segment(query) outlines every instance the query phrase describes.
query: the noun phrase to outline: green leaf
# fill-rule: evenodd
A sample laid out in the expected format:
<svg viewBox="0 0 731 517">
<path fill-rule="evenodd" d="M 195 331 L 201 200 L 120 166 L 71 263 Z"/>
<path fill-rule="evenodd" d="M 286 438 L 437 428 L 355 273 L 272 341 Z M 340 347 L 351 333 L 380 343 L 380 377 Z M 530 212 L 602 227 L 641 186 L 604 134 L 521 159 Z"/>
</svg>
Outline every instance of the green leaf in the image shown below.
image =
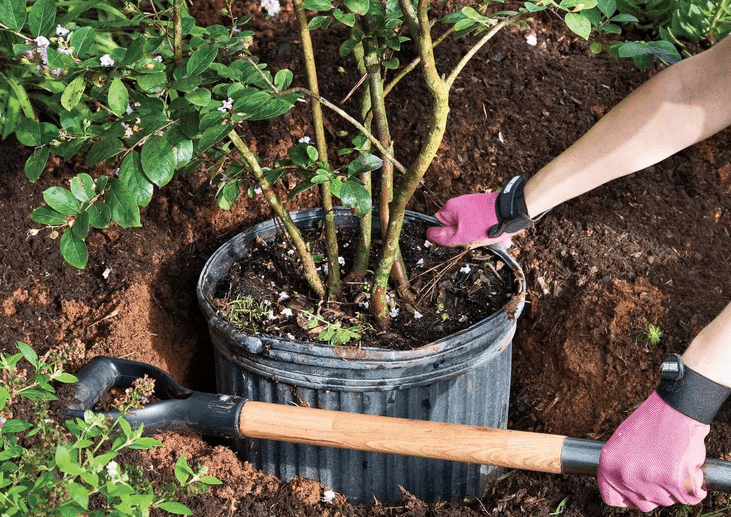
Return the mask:
<svg viewBox="0 0 731 517">
<path fill-rule="evenodd" d="M 56 226 L 63 225 L 66 221 L 66 217 L 62 214 L 50 207 L 43 205 L 33 210 L 29 216 L 31 220 L 37 223 L 49 226 Z"/>
<path fill-rule="evenodd" d="M 35 151 L 28 159 L 25 164 L 24 171 L 27 178 L 31 183 L 35 182 L 43 171 L 47 162 L 50 152 L 48 146 L 37 148 Z"/>
<path fill-rule="evenodd" d="M 89 221 L 91 226 L 97 229 L 102 229 L 108 227 L 111 222 L 111 211 L 108 205 L 101 201 L 97 201 L 86 209 L 87 213 L 89 213 Z"/>
<path fill-rule="evenodd" d="M 119 117 L 123 117 L 129 104 L 129 95 L 127 89 L 119 78 L 115 77 L 111 82 L 108 93 L 108 104 L 113 113 Z"/>
<path fill-rule="evenodd" d="M 489 23 L 490 19 L 484 16 L 477 12 L 474 8 L 470 7 L 463 7 L 462 11 L 468 18 L 476 22 L 483 24 Z"/>
<path fill-rule="evenodd" d="M 35 38 L 42 35 L 46 35 L 55 27 L 56 15 L 55 0 L 37 0 L 31 8 L 29 13 L 28 22 L 31 33 Z"/>
<path fill-rule="evenodd" d="M 612 17 L 611 20 L 613 22 L 625 22 L 638 23 L 639 21 L 635 16 L 628 14 L 616 14 L 618 15 Z"/>
<path fill-rule="evenodd" d="M 88 173 L 80 173 L 71 179 L 70 184 L 70 189 L 73 195 L 82 203 L 90 201 L 95 196 L 95 187 L 93 178 Z"/>
<path fill-rule="evenodd" d="M 339 9 L 334 9 L 333 14 L 334 18 L 345 25 L 349 27 L 353 27 L 355 23 L 355 18 L 354 14 L 350 13 L 345 13 Z M 356 40 L 345 40 L 348 41 L 353 41 L 353 47 Z M 341 55 L 341 56 L 346 55 L 341 53 Z M 342 53 L 342 44 L 341 46 L 341 51 Z"/>
<path fill-rule="evenodd" d="M 66 372 L 62 372 L 56 376 L 55 380 L 62 383 L 74 383 L 78 382 L 78 378 L 75 376 Z"/>
<path fill-rule="evenodd" d="M 39 359 L 35 351 L 27 344 L 23 342 L 18 342 L 17 345 L 20 352 L 23 356 L 36 370 L 39 366 Z"/>
<path fill-rule="evenodd" d="M 207 69 L 215 59 L 218 52 L 218 46 L 211 44 L 205 44 L 192 53 L 186 65 L 186 77 L 199 75 Z"/>
<path fill-rule="evenodd" d="M 74 221 L 73 226 L 71 226 L 71 230 L 75 238 L 82 240 L 84 240 L 88 234 L 89 226 L 89 220 L 90 218 L 88 212 L 81 212 Z"/>
<path fill-rule="evenodd" d="M 283 90 L 289 87 L 292 82 L 293 78 L 293 72 L 287 69 L 280 69 L 276 74 L 274 78 L 274 83 L 275 87 L 279 90 Z"/>
<path fill-rule="evenodd" d="M 602 13 L 608 18 L 612 17 L 616 11 L 617 6 L 616 4 L 616 0 L 597 0 L 597 4 Z"/>
<path fill-rule="evenodd" d="M 601 27 L 602 33 L 607 34 L 621 34 L 622 30 L 620 26 L 610 23 L 608 23 Z"/>
<path fill-rule="evenodd" d="M 43 192 L 44 201 L 52 208 L 65 215 L 74 215 L 78 214 L 80 207 L 80 203 L 70 191 L 58 186 L 51 186 Z"/>
<path fill-rule="evenodd" d="M 198 106 L 205 107 L 210 103 L 211 99 L 211 92 L 206 88 L 198 88 L 193 91 L 185 95 L 185 99 L 186 99 L 192 104 Z"/>
<path fill-rule="evenodd" d="M 560 9 L 570 10 L 574 10 L 574 12 L 578 12 L 584 10 L 593 8 L 598 6 L 598 0 L 562 0 L 559 5 Z"/>
<path fill-rule="evenodd" d="M 383 164 L 383 160 L 377 156 L 372 154 L 366 154 L 360 156 L 348 164 L 348 176 L 370 172 L 379 169 Z"/>
<path fill-rule="evenodd" d="M 24 145 L 30 147 L 34 147 L 41 144 L 41 127 L 34 119 L 22 117 L 16 127 L 16 136 L 19 142 Z"/>
<path fill-rule="evenodd" d="M 124 147 L 121 141 L 117 138 L 103 138 L 92 147 L 86 157 L 85 165 L 89 166 L 93 166 L 115 156 L 124 150 Z"/>
<path fill-rule="evenodd" d="M 181 515 L 193 515 L 193 512 L 186 506 L 181 503 L 172 501 L 167 501 L 157 504 L 158 508 L 174 514 Z"/>
<path fill-rule="evenodd" d="M 33 427 L 33 424 L 19 419 L 7 419 L 0 428 L 0 434 L 9 434 L 21 432 Z"/>
<path fill-rule="evenodd" d="M 565 16 L 565 22 L 569 29 L 587 41 L 591 32 L 591 24 L 588 18 L 580 14 L 574 13 L 567 13 Z"/>
<path fill-rule="evenodd" d="M 599 54 L 600 53 L 604 50 L 604 46 L 602 43 L 596 42 L 592 42 L 590 45 L 590 49 L 591 53 L 595 54 Z"/>
<path fill-rule="evenodd" d="M 89 498 L 89 492 L 83 485 L 74 482 L 70 482 L 65 485 L 68 492 L 72 500 L 86 510 L 88 508 Z"/>
<path fill-rule="evenodd" d="M 231 128 L 231 125 L 227 123 L 221 123 L 210 126 L 206 129 L 200 139 L 197 143 L 194 150 L 194 154 L 204 151 L 222 140 L 229 132 Z"/>
<path fill-rule="evenodd" d="M 176 462 L 174 472 L 176 478 L 181 485 L 185 484 L 189 478 L 189 477 L 194 475 L 194 473 L 190 467 L 185 456 L 186 455 L 181 455 Z"/>
<path fill-rule="evenodd" d="M 304 0 L 303 4 L 302 4 L 305 9 L 313 11 L 328 11 L 334 8 L 333 7 L 331 0 Z"/>
<path fill-rule="evenodd" d="M 106 197 L 107 203 L 111 211 L 112 220 L 120 226 L 124 228 L 137 227 L 141 227 L 139 207 L 136 200 L 124 181 L 114 177 L 111 181 L 111 187 Z"/>
<path fill-rule="evenodd" d="M 141 154 L 141 164 L 144 172 L 148 179 L 160 188 L 171 180 L 174 174 L 175 162 L 175 158 L 174 151 L 165 137 L 157 136 L 151 136 L 142 147 Z"/>
<path fill-rule="evenodd" d="M 158 72 L 154 73 L 137 75 L 136 77 L 138 88 L 143 92 L 149 94 L 158 94 L 163 92 L 167 86 L 167 74 L 163 72 Z"/>
<path fill-rule="evenodd" d="M 147 206 L 152 198 L 154 186 L 145 175 L 142 167 L 140 154 L 135 151 L 126 156 L 120 165 L 119 176 L 119 180 L 126 184 L 127 187 L 135 198 L 138 205 L 143 207 Z"/>
<path fill-rule="evenodd" d="M 86 245 L 83 240 L 79 239 L 74 236 L 72 231 L 67 230 L 63 234 L 60 241 L 60 250 L 63 257 L 70 265 L 79 269 L 83 269 L 87 263 L 88 257 L 88 251 Z M 62 469 L 61 470 L 72 475 L 78 475 L 79 471 L 76 470 L 67 472 Z M 76 467 L 81 468 L 76 465 Z"/>
<path fill-rule="evenodd" d="M 74 30 L 69 37 L 69 44 L 73 49 L 73 55 L 80 58 L 84 56 L 92 47 L 96 38 L 96 31 L 91 27 L 86 26 Z"/>
<path fill-rule="evenodd" d="M 352 12 L 362 16 L 368 12 L 370 3 L 369 0 L 344 0 L 345 6 Z"/>
<path fill-rule="evenodd" d="M 61 97 L 61 103 L 65 110 L 70 111 L 78 104 L 82 97 L 85 89 L 85 83 L 83 75 L 79 75 L 67 85 Z"/>
<path fill-rule="evenodd" d="M 24 0 L 0 0 L 0 23 L 4 24 L 8 29 L 16 31 L 22 29 L 25 23 L 26 15 L 26 4 Z"/>
<path fill-rule="evenodd" d="M 203 483 L 209 485 L 220 485 L 224 483 L 219 479 L 213 476 L 203 476 L 198 479 Z"/>
<path fill-rule="evenodd" d="M 318 159 L 317 149 L 305 143 L 301 143 L 289 148 L 288 154 L 291 161 L 296 165 L 304 168 L 309 166 L 310 164 Z M 314 150 L 314 152 L 309 150 L 310 148 Z"/>
<path fill-rule="evenodd" d="M 163 445 L 161 442 L 154 438 L 148 437 L 140 437 L 133 441 L 134 442 L 126 447 L 130 449 L 135 449 L 146 450 L 155 447 L 162 447 Z"/>
<path fill-rule="evenodd" d="M 328 16 L 313 16 L 308 23 L 308 29 L 312 31 L 320 29 L 327 29 L 329 26 L 332 19 Z"/>
</svg>

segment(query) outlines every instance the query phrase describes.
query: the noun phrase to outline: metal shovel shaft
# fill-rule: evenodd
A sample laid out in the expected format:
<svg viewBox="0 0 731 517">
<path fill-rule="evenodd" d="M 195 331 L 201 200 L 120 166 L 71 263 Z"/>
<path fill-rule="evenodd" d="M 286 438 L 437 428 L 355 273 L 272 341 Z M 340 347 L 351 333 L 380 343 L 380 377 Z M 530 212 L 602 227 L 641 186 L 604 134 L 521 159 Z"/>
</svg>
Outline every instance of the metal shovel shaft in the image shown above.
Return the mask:
<svg viewBox="0 0 731 517">
<path fill-rule="evenodd" d="M 366 451 L 414 456 L 543 472 L 596 476 L 603 442 L 569 438 L 564 436 L 436 422 L 350 413 L 251 401 L 243 403 L 239 418 L 239 433 L 246 437 Z M 731 462 L 710 459 L 703 466 L 706 489 L 731 493 Z"/>
</svg>

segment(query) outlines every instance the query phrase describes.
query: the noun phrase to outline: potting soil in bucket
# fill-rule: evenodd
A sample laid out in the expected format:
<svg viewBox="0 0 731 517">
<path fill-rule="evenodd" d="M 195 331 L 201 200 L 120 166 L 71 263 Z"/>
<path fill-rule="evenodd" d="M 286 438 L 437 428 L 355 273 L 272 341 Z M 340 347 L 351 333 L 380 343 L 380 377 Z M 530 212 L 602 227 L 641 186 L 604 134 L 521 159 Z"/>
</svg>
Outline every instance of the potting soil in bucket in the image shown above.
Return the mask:
<svg viewBox="0 0 731 517">
<path fill-rule="evenodd" d="M 271 241 L 278 231 L 275 221 L 271 220 L 255 226 L 233 238 L 216 251 L 204 267 L 198 285 L 199 302 L 207 318 L 215 356 L 218 392 L 238 395 L 251 400 L 369 414 L 503 428 L 507 425 L 511 364 L 512 342 L 518 316 L 522 310 L 525 284 L 519 265 L 501 248 L 491 249 L 514 271 L 518 301 L 508 314 L 504 309 L 461 332 L 414 350 L 396 351 L 364 347 L 360 348 L 298 342 L 267 335 L 248 335 L 239 333 L 219 315 L 209 302 L 230 268 L 247 253 L 247 248 L 257 237 Z M 451 500 L 469 495 L 479 496 L 492 467 L 420 458 L 243 438 L 235 444 L 237 451 L 257 468 L 285 480 L 300 476 L 316 480 L 347 496 L 351 503 L 369 503 L 374 496 L 382 502 L 398 498 L 400 486 L 424 501 Z M 293 213 L 296 224 L 302 228 L 315 226 L 322 217 L 320 210 L 306 210 Z M 336 225 L 354 225 L 358 222 L 347 209 L 337 209 Z M 437 224 L 433 218 L 412 212 L 406 218 L 419 218 Z"/>
</svg>

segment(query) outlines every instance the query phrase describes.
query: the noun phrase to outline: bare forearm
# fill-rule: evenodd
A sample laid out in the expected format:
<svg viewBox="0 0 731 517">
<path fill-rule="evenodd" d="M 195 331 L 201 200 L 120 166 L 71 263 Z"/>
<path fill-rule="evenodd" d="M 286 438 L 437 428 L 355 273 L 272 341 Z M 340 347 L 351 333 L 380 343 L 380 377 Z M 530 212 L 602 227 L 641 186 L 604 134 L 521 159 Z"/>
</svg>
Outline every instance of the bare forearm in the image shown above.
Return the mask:
<svg viewBox="0 0 731 517">
<path fill-rule="evenodd" d="M 655 76 L 632 93 L 606 115 L 588 132 L 567 150 L 548 164 L 529 180 L 525 188 L 525 197 L 529 215 L 535 216 L 565 201 L 595 188 L 611 180 L 643 169 L 719 131 L 731 123 L 731 41 L 730 37 L 710 50 L 672 66 Z"/>
<path fill-rule="evenodd" d="M 731 388 L 731 303 L 707 326 L 695 337 L 683 355 L 683 361 L 692 369 L 717 383 Z"/>
</svg>

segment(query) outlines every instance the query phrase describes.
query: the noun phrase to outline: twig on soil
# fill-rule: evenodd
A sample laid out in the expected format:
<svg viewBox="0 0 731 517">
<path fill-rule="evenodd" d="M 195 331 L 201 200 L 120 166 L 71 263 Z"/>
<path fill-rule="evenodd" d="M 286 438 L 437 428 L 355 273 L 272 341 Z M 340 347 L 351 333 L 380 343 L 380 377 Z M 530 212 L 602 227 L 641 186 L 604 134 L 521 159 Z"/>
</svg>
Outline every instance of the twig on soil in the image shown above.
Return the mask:
<svg viewBox="0 0 731 517">
<path fill-rule="evenodd" d="M 104 321 L 112 318 L 118 315 L 120 311 L 119 312 L 119 307 L 117 307 L 114 309 L 108 314 L 102 318 L 89 325 L 89 327 L 92 327 Z"/>
</svg>

